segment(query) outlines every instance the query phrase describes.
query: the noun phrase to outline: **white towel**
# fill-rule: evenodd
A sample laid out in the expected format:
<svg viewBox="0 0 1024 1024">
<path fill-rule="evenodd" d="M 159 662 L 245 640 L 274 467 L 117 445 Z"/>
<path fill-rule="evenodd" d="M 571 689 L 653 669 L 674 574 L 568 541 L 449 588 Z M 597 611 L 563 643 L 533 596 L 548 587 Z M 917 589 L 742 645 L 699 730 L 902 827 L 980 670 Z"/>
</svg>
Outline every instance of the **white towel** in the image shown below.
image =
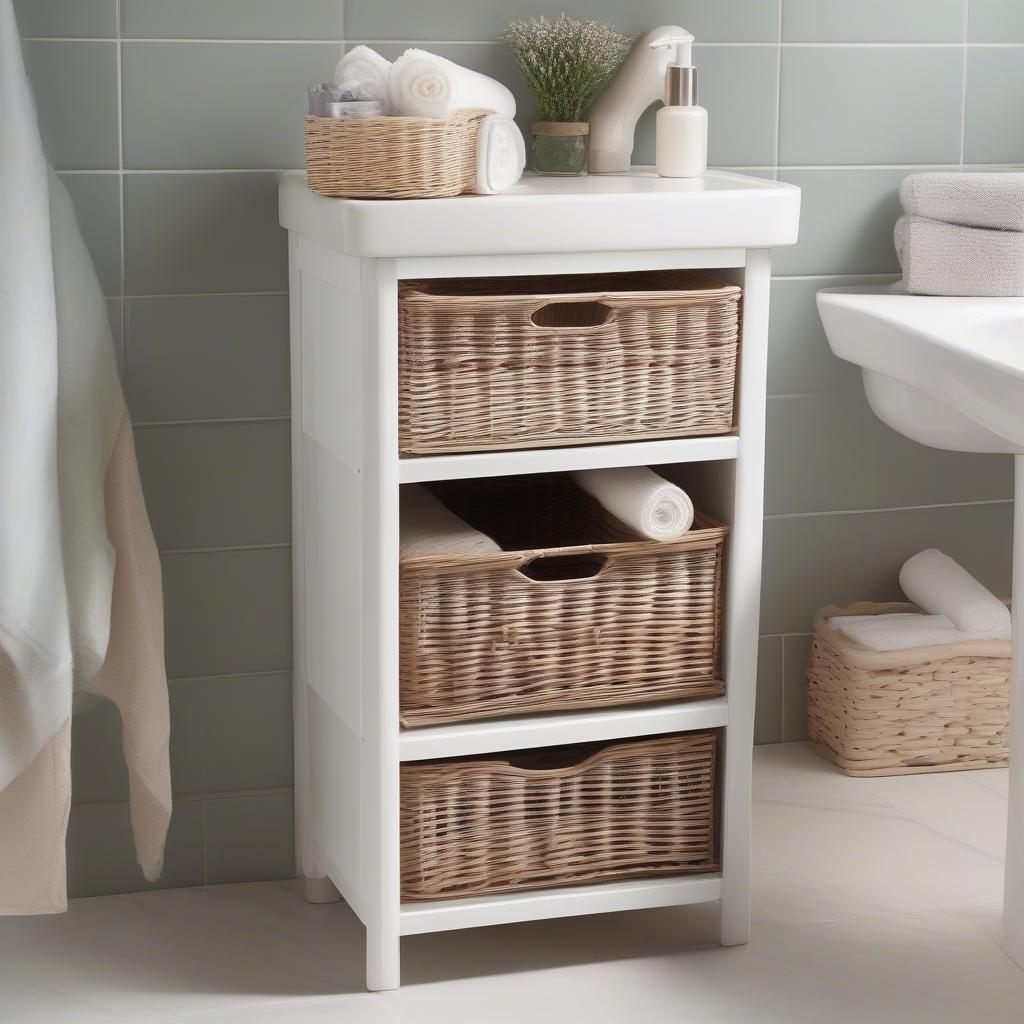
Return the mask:
<svg viewBox="0 0 1024 1024">
<path fill-rule="evenodd" d="M 1024 296 L 1024 232 L 975 228 L 913 216 L 903 216 L 897 220 L 894 230 L 894 243 L 908 294 L 959 296 Z"/>
<path fill-rule="evenodd" d="M 11 0 L 0 0 L 0 232 L 5 246 L 0 261 L 0 913 L 52 912 L 66 908 L 64 843 L 70 797 L 69 731 L 73 688 L 111 698 L 120 710 L 137 854 L 147 879 L 159 875 L 171 807 L 168 750 L 168 714 L 159 559 L 145 512 L 103 294 L 82 238 L 68 193 L 44 158 Z"/>
<path fill-rule="evenodd" d="M 943 615 L 930 615 L 918 613 L 890 613 L 878 615 L 863 615 L 835 616 L 829 620 L 829 625 L 850 639 L 874 651 L 896 651 L 918 647 L 951 644 L 975 638 L 958 630 L 951 620 Z"/>
<path fill-rule="evenodd" d="M 1011 635 L 1011 617 L 1008 608 L 954 560 L 932 547 L 908 559 L 900 573 L 900 584 L 907 597 L 927 613 L 946 616 L 958 629 L 973 639 L 1009 640 Z"/>
<path fill-rule="evenodd" d="M 357 82 L 361 84 L 361 98 L 381 101 L 386 104 L 388 96 L 388 81 L 392 64 L 376 51 L 364 45 L 357 45 L 342 56 L 335 69 L 335 82 L 340 84 Z"/>
<path fill-rule="evenodd" d="M 900 189 L 900 200 L 906 214 L 970 227 L 1017 231 L 1024 231 L 1024 172 L 989 172 L 929 171 L 911 174 L 904 179 Z"/>
<path fill-rule="evenodd" d="M 649 539 L 665 542 L 678 539 L 691 528 L 694 517 L 694 508 L 691 500 L 684 491 L 645 467 L 579 471 L 570 475 L 576 483 L 623 523 Z"/>
<path fill-rule="evenodd" d="M 478 142 L 475 192 L 482 195 L 495 194 L 505 191 L 518 182 L 522 175 L 526 162 L 525 144 L 521 131 L 513 120 L 490 113 L 480 121 Z"/>
<path fill-rule="evenodd" d="M 425 488 L 417 484 L 400 488 L 400 557 L 468 555 L 488 554 L 502 550 L 489 536 L 475 529 L 453 513 Z"/>
<path fill-rule="evenodd" d="M 485 109 L 510 119 L 515 117 L 516 105 L 512 93 L 501 83 L 478 72 L 465 68 L 437 55 L 418 49 L 408 49 L 391 67 L 388 77 L 388 92 L 390 113 L 398 115 L 446 118 L 463 109 Z"/>
</svg>

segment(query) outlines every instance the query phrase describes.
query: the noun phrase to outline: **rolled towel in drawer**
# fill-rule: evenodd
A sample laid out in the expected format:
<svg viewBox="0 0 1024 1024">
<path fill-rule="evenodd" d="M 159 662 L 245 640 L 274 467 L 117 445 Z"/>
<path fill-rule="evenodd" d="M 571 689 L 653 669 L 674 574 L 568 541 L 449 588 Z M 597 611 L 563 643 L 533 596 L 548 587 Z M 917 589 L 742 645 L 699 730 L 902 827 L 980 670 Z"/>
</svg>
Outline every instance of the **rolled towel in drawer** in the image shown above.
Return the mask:
<svg viewBox="0 0 1024 1024">
<path fill-rule="evenodd" d="M 407 50 L 391 67 L 388 78 L 389 103 L 392 114 L 408 116 L 447 118 L 460 109 L 486 109 L 506 118 L 514 118 L 516 111 L 515 99 L 508 88 L 496 80 L 427 51 L 413 48 Z"/>
<path fill-rule="evenodd" d="M 921 552 L 908 560 L 900 571 L 900 584 L 907 597 L 926 612 L 935 615 L 944 615 L 961 631 L 973 639 L 1009 640 L 1011 633 L 1011 618 L 1008 608 L 954 560 L 933 547 Z"/>
<path fill-rule="evenodd" d="M 580 471 L 571 474 L 574 481 L 623 523 L 649 539 L 665 542 L 678 539 L 691 528 L 694 518 L 693 503 L 684 491 L 645 467 L 622 468 Z"/>
<path fill-rule="evenodd" d="M 452 512 L 424 487 L 418 485 L 402 486 L 400 493 L 400 557 L 432 556 L 436 557 L 459 556 L 493 553 L 502 550 L 490 537 L 474 528 Z"/>
</svg>

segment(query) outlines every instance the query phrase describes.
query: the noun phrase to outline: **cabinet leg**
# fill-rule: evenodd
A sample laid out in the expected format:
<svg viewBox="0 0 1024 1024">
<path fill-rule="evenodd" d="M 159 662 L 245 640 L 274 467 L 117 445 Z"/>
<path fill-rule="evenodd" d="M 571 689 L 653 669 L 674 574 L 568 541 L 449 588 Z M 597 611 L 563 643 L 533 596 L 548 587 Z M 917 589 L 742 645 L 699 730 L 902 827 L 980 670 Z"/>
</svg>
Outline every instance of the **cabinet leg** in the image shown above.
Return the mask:
<svg viewBox="0 0 1024 1024">
<path fill-rule="evenodd" d="M 386 930 L 368 927 L 366 952 L 367 960 L 367 989 L 371 991 L 384 991 L 396 989 L 400 986 L 400 941 L 397 934 L 387 934 Z"/>
<path fill-rule="evenodd" d="M 340 901 L 340 893 L 328 877 L 305 877 L 304 882 L 304 899 L 311 904 L 326 904 Z"/>
</svg>

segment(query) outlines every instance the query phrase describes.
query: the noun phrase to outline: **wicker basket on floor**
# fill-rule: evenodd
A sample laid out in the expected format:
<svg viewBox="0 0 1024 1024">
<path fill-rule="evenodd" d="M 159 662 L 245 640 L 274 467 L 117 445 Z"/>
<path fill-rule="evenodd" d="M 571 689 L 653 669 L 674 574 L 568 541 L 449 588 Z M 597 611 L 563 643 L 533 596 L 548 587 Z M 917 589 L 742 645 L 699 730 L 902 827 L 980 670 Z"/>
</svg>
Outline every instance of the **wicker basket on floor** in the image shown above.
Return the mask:
<svg viewBox="0 0 1024 1024">
<path fill-rule="evenodd" d="M 836 615 L 863 615 L 920 611 L 915 605 L 860 603 L 844 608 L 830 606 L 817 613 L 808 678 L 807 707 L 808 738 L 817 750 L 850 776 L 877 776 L 999 767 L 1007 765 L 1010 651 L 1009 641 L 977 641 L 888 652 L 873 651 L 844 636 L 828 623 Z"/>
<path fill-rule="evenodd" d="M 687 270 L 581 276 L 443 280 L 401 283 L 399 297 L 399 448 L 406 455 L 529 448 L 730 433 L 733 427 L 741 288 Z"/>
<path fill-rule="evenodd" d="M 717 871 L 715 776 L 717 733 L 699 732 L 606 744 L 597 748 L 560 748 L 440 762 L 407 763 L 401 766 L 401 899 L 408 902 L 590 883 L 623 878 Z"/>
<path fill-rule="evenodd" d="M 719 674 L 722 555 L 727 528 L 702 516 L 685 536 L 673 542 L 650 541 L 635 534 L 566 476 L 545 475 L 437 483 L 430 488 L 459 518 L 492 537 L 502 549 L 491 554 L 405 557 L 400 563 L 400 716 L 407 728 L 507 715 L 721 695 L 726 687 Z"/>
<path fill-rule="evenodd" d="M 398 116 L 329 118 L 310 116 L 305 117 L 305 154 L 308 186 L 315 192 L 330 197 L 369 198 L 431 198 L 455 196 L 473 190 L 476 179 L 477 146 L 480 122 L 488 110 L 463 110 L 446 119 Z"/>
</svg>

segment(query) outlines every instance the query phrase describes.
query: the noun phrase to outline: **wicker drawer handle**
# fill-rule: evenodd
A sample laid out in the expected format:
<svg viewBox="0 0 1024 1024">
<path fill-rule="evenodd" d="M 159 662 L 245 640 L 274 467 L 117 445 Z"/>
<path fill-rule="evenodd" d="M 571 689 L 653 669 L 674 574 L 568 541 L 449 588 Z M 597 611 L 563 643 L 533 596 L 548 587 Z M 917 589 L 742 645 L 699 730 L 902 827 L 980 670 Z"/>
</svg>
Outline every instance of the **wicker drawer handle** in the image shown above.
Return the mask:
<svg viewBox="0 0 1024 1024">
<path fill-rule="evenodd" d="M 587 300 L 577 301 L 552 301 L 543 303 L 534 310 L 529 319 L 534 326 L 553 331 L 564 330 L 576 333 L 582 330 L 591 330 L 605 326 L 614 318 L 615 308 L 599 301 Z"/>
<path fill-rule="evenodd" d="M 538 555 L 518 567 L 518 572 L 534 583 L 563 583 L 593 579 L 602 574 L 608 564 L 608 556 L 598 553 L 587 552 L 562 555 Z"/>
</svg>

